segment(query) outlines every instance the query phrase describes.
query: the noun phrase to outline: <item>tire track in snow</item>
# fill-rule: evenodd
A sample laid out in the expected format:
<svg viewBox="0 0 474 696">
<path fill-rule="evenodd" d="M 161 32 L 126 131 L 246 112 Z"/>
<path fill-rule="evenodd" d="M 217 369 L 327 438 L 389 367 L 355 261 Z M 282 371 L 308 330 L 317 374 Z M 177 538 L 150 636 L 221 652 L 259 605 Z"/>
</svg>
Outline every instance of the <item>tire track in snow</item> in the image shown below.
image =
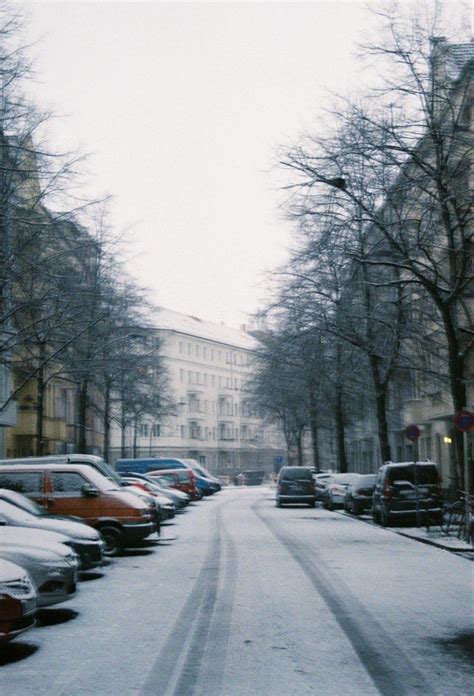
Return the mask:
<svg viewBox="0 0 474 696">
<path fill-rule="evenodd" d="M 314 587 L 324 600 L 338 624 L 348 639 L 381 696 L 413 696 L 417 694 L 429 696 L 435 696 L 436 690 L 415 667 L 408 657 L 380 624 L 367 610 L 341 579 L 327 567 L 323 570 L 320 565 L 324 562 L 318 556 L 314 548 L 291 537 L 272 525 L 259 508 L 266 503 L 259 501 L 250 507 L 254 513 L 276 538 L 299 565 Z"/>
<path fill-rule="evenodd" d="M 236 555 L 235 548 L 222 523 L 221 505 L 210 525 L 214 532 L 210 540 L 206 557 L 193 587 L 140 692 L 140 696 L 190 696 L 200 691 L 199 684 L 205 679 L 201 689 L 203 693 L 218 694 L 225 662 L 230 616 L 232 608 L 236 574 Z M 226 551 L 225 594 L 219 591 L 223 554 L 224 538 Z M 214 653 L 210 654 L 210 632 L 220 640 L 211 646 Z"/>
</svg>

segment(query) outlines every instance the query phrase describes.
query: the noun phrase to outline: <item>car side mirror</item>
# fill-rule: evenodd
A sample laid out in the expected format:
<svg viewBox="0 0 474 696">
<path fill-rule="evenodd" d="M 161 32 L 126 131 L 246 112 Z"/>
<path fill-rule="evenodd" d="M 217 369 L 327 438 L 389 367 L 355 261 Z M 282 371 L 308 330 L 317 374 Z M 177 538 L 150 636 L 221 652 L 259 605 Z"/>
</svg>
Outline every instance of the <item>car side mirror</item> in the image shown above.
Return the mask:
<svg viewBox="0 0 474 696">
<path fill-rule="evenodd" d="M 89 484 L 84 484 L 81 489 L 82 495 L 85 497 L 96 497 L 99 495 L 99 491 L 95 488 Z"/>
</svg>

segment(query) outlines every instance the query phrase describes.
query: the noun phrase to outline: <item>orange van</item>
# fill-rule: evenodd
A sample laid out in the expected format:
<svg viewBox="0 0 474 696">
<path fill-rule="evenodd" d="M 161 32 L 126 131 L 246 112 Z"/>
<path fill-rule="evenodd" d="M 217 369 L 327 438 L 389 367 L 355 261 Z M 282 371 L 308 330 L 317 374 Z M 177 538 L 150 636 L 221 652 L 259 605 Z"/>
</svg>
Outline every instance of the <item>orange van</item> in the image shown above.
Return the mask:
<svg viewBox="0 0 474 696">
<path fill-rule="evenodd" d="M 60 457 L 48 458 L 31 458 L 19 460 L 0 460 L 0 487 L 16 491 L 25 495 L 44 507 L 48 513 L 60 515 L 74 515 L 100 531 L 106 544 L 106 552 L 109 556 L 118 554 L 122 548 L 136 545 L 155 531 L 155 525 L 152 519 L 152 511 L 139 497 L 121 488 L 92 467 L 85 464 L 72 464 L 65 455 L 63 464 Z"/>
</svg>

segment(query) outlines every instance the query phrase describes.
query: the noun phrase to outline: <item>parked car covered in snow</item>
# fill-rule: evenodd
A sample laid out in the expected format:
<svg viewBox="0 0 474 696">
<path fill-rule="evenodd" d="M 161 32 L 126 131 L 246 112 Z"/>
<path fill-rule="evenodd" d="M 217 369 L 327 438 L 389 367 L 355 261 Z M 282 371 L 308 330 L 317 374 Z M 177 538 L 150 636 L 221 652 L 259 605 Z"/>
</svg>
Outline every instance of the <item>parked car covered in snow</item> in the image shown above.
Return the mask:
<svg viewBox="0 0 474 696">
<path fill-rule="evenodd" d="M 377 472 L 373 500 L 372 514 L 375 522 L 387 526 L 396 520 L 407 519 L 416 517 L 417 509 L 421 517 L 426 520 L 427 516 L 433 521 L 441 522 L 443 514 L 443 507 L 440 475 L 437 466 L 432 462 L 408 462 L 396 463 L 390 462 L 381 466 Z"/>
<path fill-rule="evenodd" d="M 12 562 L 0 558 L 0 643 L 10 640 L 32 627 L 35 623 L 36 605 L 36 591 L 32 581 L 25 569 Z"/>
<path fill-rule="evenodd" d="M 0 559 L 16 563 L 25 569 L 33 581 L 37 594 L 37 603 L 39 607 L 52 605 L 63 602 L 73 597 L 77 591 L 78 557 L 73 550 L 66 547 L 61 544 L 52 542 L 47 545 L 37 545 L 20 536 L 21 530 L 14 529 L 17 538 L 7 538 L 0 528 Z M 41 534 L 55 534 L 45 532 Z"/>
<path fill-rule="evenodd" d="M 103 553 L 105 545 L 98 531 L 83 523 L 66 517 L 62 518 L 47 514 L 40 506 L 22 494 L 5 489 L 0 489 L 0 525 L 14 526 L 58 533 L 67 536 L 67 543 L 79 554 L 82 570 L 99 565 L 103 562 Z"/>
<path fill-rule="evenodd" d="M 331 475 L 331 479 L 327 484 L 321 495 L 321 499 L 323 506 L 327 509 L 332 510 L 336 508 L 343 507 L 345 494 L 347 488 L 356 481 L 359 475 L 355 473 L 338 473 Z"/>
<path fill-rule="evenodd" d="M 361 475 L 350 485 L 346 488 L 343 506 L 346 511 L 356 515 L 362 514 L 363 512 L 372 508 L 372 497 L 375 485 L 375 474 L 371 474 L 367 475 Z"/>
</svg>

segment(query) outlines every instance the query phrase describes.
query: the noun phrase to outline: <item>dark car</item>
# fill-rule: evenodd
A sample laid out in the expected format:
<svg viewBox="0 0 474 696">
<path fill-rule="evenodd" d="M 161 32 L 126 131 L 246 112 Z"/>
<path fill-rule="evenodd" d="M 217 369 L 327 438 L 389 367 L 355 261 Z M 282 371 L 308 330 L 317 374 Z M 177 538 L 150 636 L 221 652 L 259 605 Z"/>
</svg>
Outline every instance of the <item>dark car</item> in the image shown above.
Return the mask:
<svg viewBox="0 0 474 696">
<path fill-rule="evenodd" d="M 237 475 L 237 481 L 238 485 L 261 485 L 264 479 L 265 475 L 265 471 L 261 470 L 246 470 Z"/>
<path fill-rule="evenodd" d="M 443 514 L 441 479 L 436 465 L 432 462 L 411 462 L 395 463 L 389 462 L 380 467 L 377 474 L 373 496 L 372 513 L 374 521 L 388 527 L 394 520 L 416 518 L 417 512 L 424 521 L 428 518 L 434 522 L 441 522 Z"/>
<path fill-rule="evenodd" d="M 285 466 L 280 470 L 277 481 L 276 506 L 280 508 L 283 504 L 302 503 L 314 507 L 316 499 L 313 476 L 310 467 L 292 466 Z"/>
<path fill-rule="evenodd" d="M 360 475 L 346 490 L 344 498 L 344 509 L 349 512 L 355 515 L 361 514 L 372 507 L 372 497 L 375 485 L 375 474 L 368 475 Z"/>
</svg>

